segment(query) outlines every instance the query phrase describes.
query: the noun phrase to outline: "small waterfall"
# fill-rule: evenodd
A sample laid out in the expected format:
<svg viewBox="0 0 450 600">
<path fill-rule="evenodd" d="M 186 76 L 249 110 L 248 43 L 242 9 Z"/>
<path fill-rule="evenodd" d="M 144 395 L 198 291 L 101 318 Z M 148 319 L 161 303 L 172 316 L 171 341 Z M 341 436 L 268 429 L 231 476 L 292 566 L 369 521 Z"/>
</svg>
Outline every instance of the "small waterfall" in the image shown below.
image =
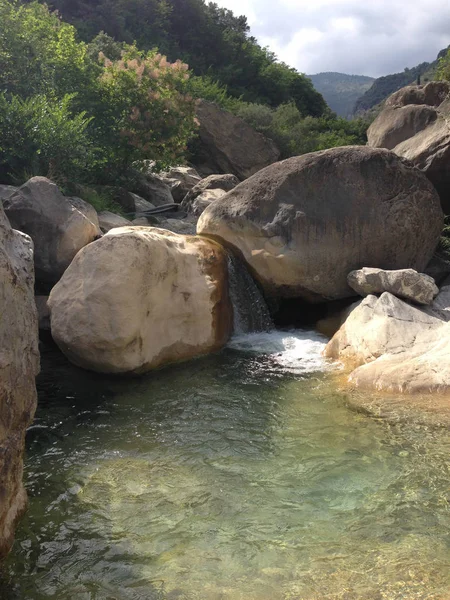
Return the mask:
<svg viewBox="0 0 450 600">
<path fill-rule="evenodd" d="M 265 301 L 258 287 L 243 262 L 229 251 L 228 256 L 229 292 L 233 308 L 233 325 L 234 335 L 255 332 L 270 331 L 274 327 Z"/>
</svg>

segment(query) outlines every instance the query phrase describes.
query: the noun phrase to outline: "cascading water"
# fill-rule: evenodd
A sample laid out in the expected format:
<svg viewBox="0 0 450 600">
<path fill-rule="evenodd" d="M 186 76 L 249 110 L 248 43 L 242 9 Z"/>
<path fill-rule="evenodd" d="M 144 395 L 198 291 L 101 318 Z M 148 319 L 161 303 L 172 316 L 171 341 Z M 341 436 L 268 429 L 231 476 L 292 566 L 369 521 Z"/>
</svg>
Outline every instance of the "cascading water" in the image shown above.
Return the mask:
<svg viewBox="0 0 450 600">
<path fill-rule="evenodd" d="M 269 331 L 273 329 L 273 324 L 265 301 L 258 287 L 243 262 L 230 252 L 228 256 L 229 292 L 233 308 L 233 327 L 234 335 L 240 335 L 246 333 Z"/>
</svg>

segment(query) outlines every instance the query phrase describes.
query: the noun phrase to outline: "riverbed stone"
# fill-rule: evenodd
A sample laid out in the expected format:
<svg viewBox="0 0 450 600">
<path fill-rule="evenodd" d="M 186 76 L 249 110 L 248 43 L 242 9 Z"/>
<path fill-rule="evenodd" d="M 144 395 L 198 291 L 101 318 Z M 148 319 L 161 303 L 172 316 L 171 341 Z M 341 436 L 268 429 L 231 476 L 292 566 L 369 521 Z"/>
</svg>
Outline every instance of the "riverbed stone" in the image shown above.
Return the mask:
<svg viewBox="0 0 450 600">
<path fill-rule="evenodd" d="M 15 526 L 26 505 L 26 494 L 23 484 L 23 459 L 26 430 L 32 420 L 37 403 L 35 378 L 39 371 L 38 333 L 37 312 L 34 300 L 34 282 L 33 245 L 30 237 L 11 228 L 3 210 L 0 205 L 0 278 L 2 283 L 0 290 L 2 317 L 0 321 L 0 559 L 4 557 L 12 545 Z"/>
<path fill-rule="evenodd" d="M 450 391 L 450 310 L 450 295 L 448 290 L 444 290 L 439 302 L 434 302 L 432 306 L 423 308 L 413 306 L 386 292 L 379 298 L 370 294 L 352 311 L 342 326 L 325 348 L 324 355 L 328 358 L 341 361 L 349 368 L 353 369 L 349 376 L 349 382 L 357 387 L 404 393 L 429 393 Z"/>
<path fill-rule="evenodd" d="M 51 313 L 51 329 L 54 340 L 71 362 L 90 370 L 107 373 L 142 373 L 169 364 L 212 352 L 222 347 L 230 337 L 232 317 L 227 284 L 227 255 L 223 248 L 214 242 L 197 237 L 178 235 L 166 230 L 146 227 L 126 227 L 112 230 L 102 238 L 79 253 L 59 283 L 53 288 L 48 303 Z"/>
<path fill-rule="evenodd" d="M 381 294 L 384 292 L 389 292 L 397 297 L 413 301 L 419 304 L 427 305 L 431 304 L 439 292 L 439 290 L 433 278 L 429 276 L 411 269 L 391 270 L 391 271 L 375 268 L 363 267 L 365 268 L 350 272 L 347 278 L 350 287 L 360 295 L 364 297 L 371 294 Z"/>
<path fill-rule="evenodd" d="M 3 202 L 5 212 L 13 227 L 27 234 L 32 238 L 34 245 L 34 255 L 36 279 L 40 282 L 53 283 L 57 281 L 79 250 L 97 238 L 100 233 L 97 225 L 92 222 L 74 206 L 69 199 L 64 197 L 55 183 L 43 177 L 33 177 Z"/>
<path fill-rule="evenodd" d="M 437 245 L 443 225 L 443 215 L 437 193 L 426 177 L 410 164 L 387 150 L 356 146 L 338 148 L 291 158 L 267 167 L 239 185 L 207 208 L 200 217 L 197 228 L 198 234 L 211 236 L 235 250 L 242 256 L 269 297 L 298 297 L 314 303 L 349 297 L 355 294 L 346 281 L 349 272 L 370 265 L 389 270 L 409 268 L 422 271 L 429 261 Z"/>
<path fill-rule="evenodd" d="M 103 211 L 98 214 L 98 216 L 101 232 L 106 233 L 112 229 L 127 226 L 131 224 L 131 221 L 121 216 L 116 214 L 109 211 Z"/>
</svg>

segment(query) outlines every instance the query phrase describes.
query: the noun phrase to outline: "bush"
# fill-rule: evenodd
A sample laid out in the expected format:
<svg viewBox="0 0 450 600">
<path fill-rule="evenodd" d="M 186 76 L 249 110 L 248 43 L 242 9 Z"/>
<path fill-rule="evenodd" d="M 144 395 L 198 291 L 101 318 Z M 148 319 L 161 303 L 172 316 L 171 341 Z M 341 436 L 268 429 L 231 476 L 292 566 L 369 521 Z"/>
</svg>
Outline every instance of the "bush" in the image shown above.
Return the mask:
<svg viewBox="0 0 450 600">
<path fill-rule="evenodd" d="M 195 101 L 188 91 L 187 83 L 189 79 L 188 66 L 180 61 L 173 63 L 168 62 L 165 56 L 155 52 L 141 53 L 133 46 L 129 46 L 119 61 L 111 61 L 104 56 L 104 70 L 100 79 L 101 114 L 97 114 L 95 123 L 99 138 L 108 154 L 108 167 L 124 173 L 133 163 L 147 159 L 154 160 L 156 169 L 166 167 L 183 161 L 188 141 L 195 129 Z"/>
<path fill-rule="evenodd" d="M 4 179 L 10 178 L 20 182 L 34 175 L 42 175 L 57 181 L 62 185 L 69 179 L 86 179 L 89 173 L 97 166 L 99 159 L 97 152 L 87 131 L 91 119 L 84 113 L 73 114 L 71 107 L 73 95 L 66 95 L 60 100 L 39 95 L 24 100 L 14 95 L 9 98 L 4 94 L 0 94 L 0 172 Z"/>
</svg>

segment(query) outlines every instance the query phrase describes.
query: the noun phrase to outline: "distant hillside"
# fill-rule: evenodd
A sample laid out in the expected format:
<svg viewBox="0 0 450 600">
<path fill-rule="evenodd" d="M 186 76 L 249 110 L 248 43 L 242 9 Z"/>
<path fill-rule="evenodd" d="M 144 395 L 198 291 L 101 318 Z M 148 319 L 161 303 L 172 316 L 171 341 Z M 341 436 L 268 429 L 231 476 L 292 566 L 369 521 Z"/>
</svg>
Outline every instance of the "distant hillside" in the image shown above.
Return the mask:
<svg viewBox="0 0 450 600">
<path fill-rule="evenodd" d="M 447 48 L 439 52 L 436 60 L 430 63 L 424 62 L 410 69 L 406 68 L 403 72 L 385 76 L 379 78 L 374 80 L 373 84 L 357 101 L 354 107 L 354 114 L 359 115 L 371 110 L 382 102 L 390 95 L 406 85 L 412 84 L 417 82 L 419 76 L 422 83 L 433 80 L 438 63 L 439 58 L 447 52 Z"/>
<path fill-rule="evenodd" d="M 369 89 L 375 80 L 374 78 L 360 75 L 351 75 L 334 72 L 324 72 L 313 75 L 307 75 L 313 83 L 316 90 L 322 94 L 330 108 L 340 116 L 346 118 L 350 117 L 353 113 L 356 101 Z"/>
</svg>

